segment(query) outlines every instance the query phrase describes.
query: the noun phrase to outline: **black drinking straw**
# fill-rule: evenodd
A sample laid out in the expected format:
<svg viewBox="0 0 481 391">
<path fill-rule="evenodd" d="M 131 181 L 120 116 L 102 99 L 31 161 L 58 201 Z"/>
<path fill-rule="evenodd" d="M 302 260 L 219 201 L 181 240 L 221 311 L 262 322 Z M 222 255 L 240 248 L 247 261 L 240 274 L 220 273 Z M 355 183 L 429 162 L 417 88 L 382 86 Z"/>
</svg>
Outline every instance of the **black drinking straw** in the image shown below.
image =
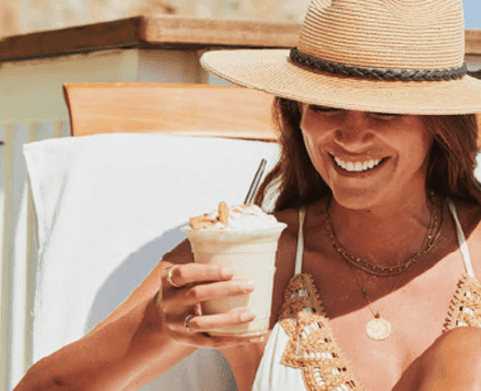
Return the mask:
<svg viewBox="0 0 481 391">
<path fill-rule="evenodd" d="M 267 163 L 266 159 L 262 159 L 251 184 L 248 192 L 245 199 L 244 204 L 249 206 L 252 202 L 255 195 Z"/>
</svg>

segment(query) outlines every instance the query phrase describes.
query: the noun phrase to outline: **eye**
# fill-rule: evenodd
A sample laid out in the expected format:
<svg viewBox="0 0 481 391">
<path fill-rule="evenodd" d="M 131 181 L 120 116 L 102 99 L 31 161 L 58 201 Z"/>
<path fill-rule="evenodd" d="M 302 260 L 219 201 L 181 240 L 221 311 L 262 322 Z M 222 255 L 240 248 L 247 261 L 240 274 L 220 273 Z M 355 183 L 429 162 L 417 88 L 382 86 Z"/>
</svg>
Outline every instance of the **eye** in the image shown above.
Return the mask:
<svg viewBox="0 0 481 391">
<path fill-rule="evenodd" d="M 341 111 L 341 109 L 334 108 L 325 106 L 311 105 L 309 105 L 309 109 L 317 113 L 335 113 Z"/>
<path fill-rule="evenodd" d="M 369 114 L 371 115 L 370 116 L 376 119 L 383 121 L 388 121 L 393 120 L 399 118 L 403 116 L 402 114 L 384 113 L 373 112 Z"/>
</svg>

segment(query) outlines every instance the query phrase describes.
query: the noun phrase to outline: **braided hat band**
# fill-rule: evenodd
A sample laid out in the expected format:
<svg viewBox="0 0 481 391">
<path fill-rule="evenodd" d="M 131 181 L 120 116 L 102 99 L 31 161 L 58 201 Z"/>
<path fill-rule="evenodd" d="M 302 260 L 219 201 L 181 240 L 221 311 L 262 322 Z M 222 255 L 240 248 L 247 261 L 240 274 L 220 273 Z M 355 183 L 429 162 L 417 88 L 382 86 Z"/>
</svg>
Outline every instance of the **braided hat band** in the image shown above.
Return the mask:
<svg viewBox="0 0 481 391">
<path fill-rule="evenodd" d="M 463 63 L 462 67 L 438 70 L 400 70 L 388 69 L 366 68 L 333 63 L 333 62 L 320 59 L 301 52 L 296 48 L 290 49 L 290 60 L 296 63 L 318 71 L 330 73 L 336 75 L 351 77 L 356 77 L 377 80 L 402 81 L 435 81 L 460 79 L 467 74 L 467 65 Z"/>
<path fill-rule="evenodd" d="M 312 0 L 309 5 L 296 48 L 290 50 L 268 49 L 247 49 L 231 51 L 210 51 L 202 56 L 201 63 L 207 70 L 235 84 L 264 91 L 277 96 L 312 104 L 355 110 L 405 114 L 466 114 L 481 113 L 481 81 L 471 77 L 464 62 L 464 21 L 462 0 Z"/>
</svg>

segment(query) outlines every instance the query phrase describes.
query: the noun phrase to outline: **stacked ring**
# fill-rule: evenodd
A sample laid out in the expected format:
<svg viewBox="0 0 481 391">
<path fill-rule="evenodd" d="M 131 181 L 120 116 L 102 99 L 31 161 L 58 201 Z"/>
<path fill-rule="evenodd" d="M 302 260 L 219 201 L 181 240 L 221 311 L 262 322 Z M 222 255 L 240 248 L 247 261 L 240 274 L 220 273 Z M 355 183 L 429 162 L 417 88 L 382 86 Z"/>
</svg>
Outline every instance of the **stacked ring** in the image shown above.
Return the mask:
<svg viewBox="0 0 481 391">
<path fill-rule="evenodd" d="M 171 265 L 173 266 L 169 266 L 166 270 L 165 268 L 166 276 L 167 281 L 174 287 L 177 288 L 181 288 L 184 286 L 174 283 L 172 280 L 172 274 L 174 269 L 180 266 L 178 265 Z"/>
<path fill-rule="evenodd" d="M 191 330 L 189 326 L 188 327 L 188 322 L 194 315 L 192 314 L 188 314 L 190 315 L 187 315 L 184 321 L 184 327 L 186 331 L 191 332 Z"/>
</svg>

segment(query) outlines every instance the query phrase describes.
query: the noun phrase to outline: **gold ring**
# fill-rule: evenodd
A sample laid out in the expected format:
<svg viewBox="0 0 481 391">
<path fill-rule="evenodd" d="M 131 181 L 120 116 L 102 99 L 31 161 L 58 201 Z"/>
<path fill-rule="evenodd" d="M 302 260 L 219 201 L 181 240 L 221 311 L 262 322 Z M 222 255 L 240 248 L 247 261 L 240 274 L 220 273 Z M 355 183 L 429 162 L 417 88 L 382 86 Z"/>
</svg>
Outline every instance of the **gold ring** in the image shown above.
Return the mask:
<svg viewBox="0 0 481 391">
<path fill-rule="evenodd" d="M 172 280 L 172 276 L 173 270 L 177 267 L 179 267 L 179 265 L 171 265 L 173 266 L 169 266 L 166 270 L 166 277 L 167 281 L 174 287 L 177 288 L 181 288 L 184 286 L 174 283 Z"/>
<path fill-rule="evenodd" d="M 187 315 L 184 321 L 184 327 L 186 331 L 191 332 L 191 330 L 189 326 L 188 327 L 188 322 L 194 315 L 192 314 L 188 314 L 190 315 Z"/>
</svg>

